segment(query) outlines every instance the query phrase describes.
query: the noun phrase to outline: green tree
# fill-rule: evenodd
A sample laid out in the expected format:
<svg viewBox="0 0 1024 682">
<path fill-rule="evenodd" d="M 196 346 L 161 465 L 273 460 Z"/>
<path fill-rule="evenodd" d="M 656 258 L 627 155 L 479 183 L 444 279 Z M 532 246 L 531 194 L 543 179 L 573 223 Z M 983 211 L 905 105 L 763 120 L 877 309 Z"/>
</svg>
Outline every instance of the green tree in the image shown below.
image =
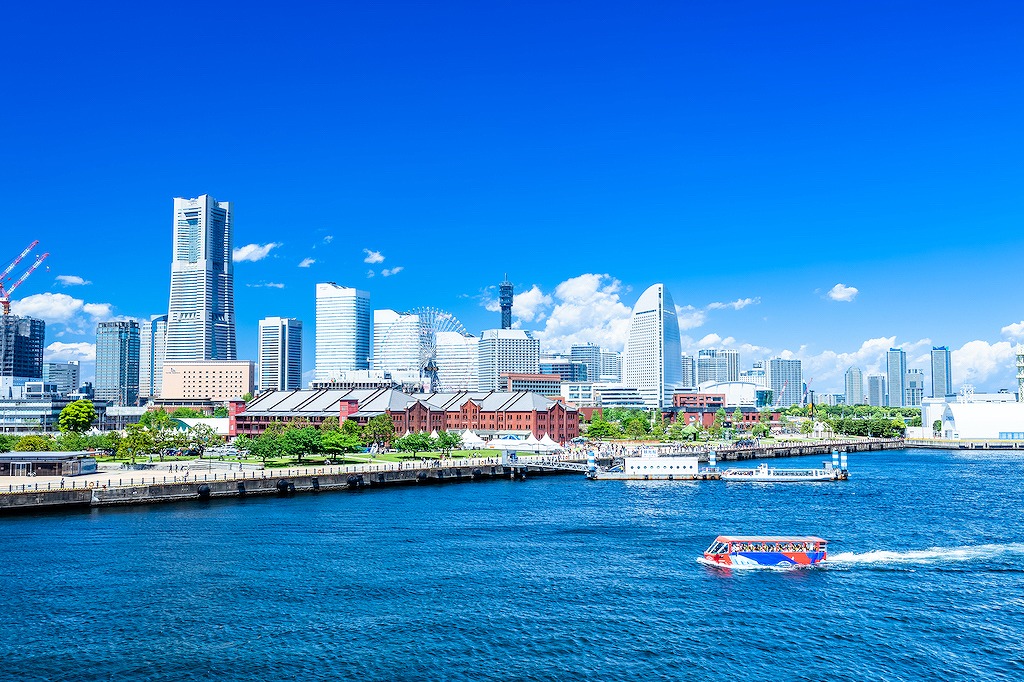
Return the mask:
<svg viewBox="0 0 1024 682">
<path fill-rule="evenodd" d="M 340 430 L 347 435 L 356 437 L 362 441 L 364 437 L 364 430 L 355 419 L 346 419 L 340 426 Z"/>
<path fill-rule="evenodd" d="M 196 424 L 187 431 L 187 441 L 190 447 L 198 451 L 201 458 L 204 454 L 206 449 L 213 444 L 221 442 L 221 438 L 209 424 Z"/>
<path fill-rule="evenodd" d="M 419 432 L 415 433 L 411 433 L 395 440 L 393 443 L 396 449 L 403 452 L 411 452 L 415 454 L 422 452 L 428 452 L 432 450 L 434 446 L 434 442 L 427 433 Z"/>
<path fill-rule="evenodd" d="M 389 443 L 393 441 L 395 436 L 395 429 L 393 419 L 387 414 L 381 414 L 370 419 L 367 424 L 364 430 L 364 437 L 371 443 L 382 449 Z"/>
<path fill-rule="evenodd" d="M 741 410 L 737 407 L 734 411 L 732 415 L 732 427 L 737 430 L 743 430 L 743 415 Z"/>
<path fill-rule="evenodd" d="M 9 434 L 0 434 L 0 452 L 10 452 L 15 446 L 20 439 L 20 437 Z"/>
<path fill-rule="evenodd" d="M 89 400 L 82 399 L 70 403 L 61 410 L 58 421 L 58 428 L 63 433 L 74 433 L 81 434 L 88 430 L 97 417 L 97 413 L 93 403 Z"/>
<path fill-rule="evenodd" d="M 280 458 L 282 453 L 280 438 L 278 435 L 270 434 L 265 431 L 255 438 L 248 436 L 240 436 L 236 439 L 235 444 L 238 449 L 247 452 L 249 456 L 257 458 L 261 460 L 265 467 L 270 460 Z"/>
<path fill-rule="evenodd" d="M 759 422 L 753 426 L 751 430 L 752 435 L 756 438 L 759 438 L 767 436 L 769 432 L 769 428 L 764 423 Z"/>
<path fill-rule="evenodd" d="M 14 451 L 21 452 L 40 452 L 51 451 L 53 443 L 49 437 L 37 435 L 22 436 L 14 446 Z"/>
<path fill-rule="evenodd" d="M 247 392 L 242 396 L 242 400 L 247 403 L 253 400 L 253 395 L 251 392 Z"/>
<path fill-rule="evenodd" d="M 363 448 L 362 442 L 358 437 L 345 433 L 339 429 L 329 430 L 321 434 L 321 448 L 324 453 L 330 456 L 335 457 L 347 453 L 356 452 Z"/>
<path fill-rule="evenodd" d="M 651 432 L 651 425 L 646 415 L 640 416 L 632 416 L 626 419 L 622 424 L 622 428 L 627 438 L 634 439 L 642 439 L 648 436 Z"/>
<path fill-rule="evenodd" d="M 54 449 L 67 452 L 74 451 L 79 451 L 87 449 L 88 445 L 88 441 L 87 437 L 80 433 L 70 432 L 64 432 L 57 438 Z"/>
<path fill-rule="evenodd" d="M 220 406 L 215 408 L 212 414 L 212 417 L 217 418 L 227 418 L 229 415 L 227 406 Z"/>
<path fill-rule="evenodd" d="M 809 420 L 802 421 L 799 429 L 801 434 L 808 435 L 812 433 L 814 425 L 811 419 L 807 419 Z"/>
<path fill-rule="evenodd" d="M 942 423 L 941 419 L 936 419 L 932 424 L 933 435 L 937 436 L 941 434 L 942 428 Z"/>
<path fill-rule="evenodd" d="M 311 426 L 306 426 L 302 428 L 288 427 L 280 437 L 280 443 L 283 453 L 287 456 L 294 458 L 301 464 L 305 455 L 312 455 L 319 454 L 322 434 L 319 430 Z"/>
<path fill-rule="evenodd" d="M 323 419 L 319 426 L 320 430 L 325 433 L 340 430 L 339 417 L 331 415 Z"/>
<path fill-rule="evenodd" d="M 717 438 L 721 437 L 724 426 L 724 424 L 727 414 L 724 408 L 720 408 L 716 411 L 712 425 L 709 430 L 712 437 Z"/>
<path fill-rule="evenodd" d="M 462 437 L 460 434 L 444 430 L 438 432 L 438 437 L 435 442 L 435 447 L 443 453 L 447 455 L 454 449 L 462 445 Z"/>
<path fill-rule="evenodd" d="M 600 417 L 595 416 L 587 429 L 586 433 L 589 438 L 599 440 L 616 438 L 621 435 L 617 426 L 606 420 Z"/>
<path fill-rule="evenodd" d="M 170 415 L 171 418 L 176 419 L 190 419 L 203 418 L 204 414 L 192 408 L 182 407 L 173 411 Z"/>
<path fill-rule="evenodd" d="M 131 464 L 135 464 L 138 456 L 155 450 L 152 435 L 149 430 L 137 424 L 131 424 L 126 429 L 127 433 L 119 442 L 117 448 L 117 457 L 130 460 Z"/>
</svg>

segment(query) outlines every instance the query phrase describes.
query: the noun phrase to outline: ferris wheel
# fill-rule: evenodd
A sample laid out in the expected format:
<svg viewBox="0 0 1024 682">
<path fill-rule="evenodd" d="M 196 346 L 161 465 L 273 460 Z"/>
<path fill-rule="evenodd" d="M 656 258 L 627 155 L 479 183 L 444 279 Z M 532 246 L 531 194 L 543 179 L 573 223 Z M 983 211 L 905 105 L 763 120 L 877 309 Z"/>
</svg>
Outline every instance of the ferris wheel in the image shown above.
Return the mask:
<svg viewBox="0 0 1024 682">
<path fill-rule="evenodd" d="M 437 359 L 437 334 L 451 331 L 465 337 L 469 335 L 464 326 L 452 313 L 432 307 L 418 307 L 404 313 L 388 326 L 380 347 L 380 361 L 383 368 L 391 370 L 418 370 L 421 377 L 430 380 L 431 391 L 436 389 L 438 366 Z"/>
</svg>

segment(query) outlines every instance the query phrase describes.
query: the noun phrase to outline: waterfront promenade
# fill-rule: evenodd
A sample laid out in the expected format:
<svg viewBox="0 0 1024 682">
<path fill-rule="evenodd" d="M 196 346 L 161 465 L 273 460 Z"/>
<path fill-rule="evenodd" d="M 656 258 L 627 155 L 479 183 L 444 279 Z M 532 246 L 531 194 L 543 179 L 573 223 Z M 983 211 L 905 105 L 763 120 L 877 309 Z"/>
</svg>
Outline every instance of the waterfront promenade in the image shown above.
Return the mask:
<svg viewBox="0 0 1024 682">
<path fill-rule="evenodd" d="M 0 481 L 0 512 L 13 512 L 37 509 L 132 505 L 254 495 L 288 495 L 296 493 L 347 490 L 403 485 L 492 480 L 501 478 L 522 480 L 530 476 L 580 472 L 579 465 L 587 460 L 587 449 L 577 447 L 560 454 L 537 454 L 519 453 L 510 461 L 497 454 L 481 457 L 429 459 L 413 459 L 398 463 L 381 461 L 268 469 L 250 463 L 210 460 L 156 463 L 142 470 L 104 468 L 95 473 L 76 477 L 45 476 L 13 477 Z M 834 450 L 852 453 L 903 447 L 900 439 L 865 439 L 777 443 L 737 447 L 714 448 L 720 461 L 825 455 Z M 598 450 L 598 457 L 603 461 L 616 457 L 646 453 L 653 449 L 664 455 L 673 454 L 692 455 L 707 463 L 710 447 L 681 448 L 665 444 L 623 443 L 604 443 Z"/>
</svg>

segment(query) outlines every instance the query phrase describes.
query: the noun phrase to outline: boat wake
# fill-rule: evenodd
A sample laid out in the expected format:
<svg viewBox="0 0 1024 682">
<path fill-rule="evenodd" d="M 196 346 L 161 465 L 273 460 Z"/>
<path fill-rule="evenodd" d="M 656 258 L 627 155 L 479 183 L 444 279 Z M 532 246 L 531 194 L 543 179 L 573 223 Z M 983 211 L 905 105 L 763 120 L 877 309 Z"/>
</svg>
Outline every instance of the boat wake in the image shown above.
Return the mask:
<svg viewBox="0 0 1024 682">
<path fill-rule="evenodd" d="M 875 550 L 863 553 L 843 552 L 829 554 L 826 563 L 835 566 L 870 564 L 925 564 L 945 562 L 973 561 L 991 559 L 1002 556 L 1024 555 L 1024 543 L 1009 543 L 954 547 L 934 547 L 926 549 L 905 551 Z"/>
</svg>

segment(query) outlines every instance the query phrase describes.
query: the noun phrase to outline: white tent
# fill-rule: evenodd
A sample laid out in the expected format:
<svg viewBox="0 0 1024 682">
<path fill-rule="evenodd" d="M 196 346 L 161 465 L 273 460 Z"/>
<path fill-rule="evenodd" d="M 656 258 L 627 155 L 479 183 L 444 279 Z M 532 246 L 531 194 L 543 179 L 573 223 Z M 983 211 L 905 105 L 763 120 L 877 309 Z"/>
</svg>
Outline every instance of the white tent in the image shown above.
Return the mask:
<svg viewBox="0 0 1024 682">
<path fill-rule="evenodd" d="M 491 448 L 502 450 L 523 450 L 530 449 L 526 441 L 520 439 L 513 436 L 505 436 L 498 438 L 494 438 L 487 444 Z"/>
<path fill-rule="evenodd" d="M 466 449 L 481 449 L 484 445 L 484 440 L 481 438 L 471 430 L 467 430 L 461 435 L 462 443 L 462 447 Z"/>
<path fill-rule="evenodd" d="M 525 442 L 526 446 L 535 446 L 540 444 L 540 440 L 535 437 L 532 432 L 531 432 Z"/>
<path fill-rule="evenodd" d="M 431 431 L 430 438 L 435 440 L 439 438 L 439 435 L 436 429 Z"/>
<path fill-rule="evenodd" d="M 557 443 L 551 439 L 549 435 L 546 432 L 540 440 L 540 445 L 550 452 L 560 451 L 564 449 Z"/>
</svg>

